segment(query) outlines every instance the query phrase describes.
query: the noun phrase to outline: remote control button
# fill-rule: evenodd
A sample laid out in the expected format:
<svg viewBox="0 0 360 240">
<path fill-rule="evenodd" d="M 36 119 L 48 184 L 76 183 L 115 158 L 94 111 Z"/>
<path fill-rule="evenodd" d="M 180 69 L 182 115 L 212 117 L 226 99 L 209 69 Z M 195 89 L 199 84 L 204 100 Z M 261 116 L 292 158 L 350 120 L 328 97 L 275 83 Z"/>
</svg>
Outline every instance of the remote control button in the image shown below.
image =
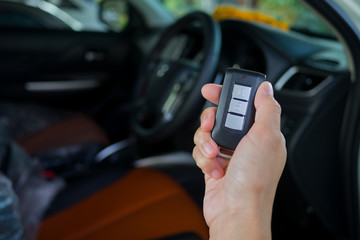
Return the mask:
<svg viewBox="0 0 360 240">
<path fill-rule="evenodd" d="M 246 113 L 248 102 L 246 102 L 234 99 L 231 99 L 230 105 L 229 108 L 229 112 L 230 112 L 238 114 L 245 115 Z"/>
<path fill-rule="evenodd" d="M 251 87 L 243 86 L 244 85 L 235 84 L 233 90 L 232 97 L 247 101 L 249 100 L 251 92 Z"/>
<path fill-rule="evenodd" d="M 226 118 L 225 127 L 236 130 L 243 130 L 244 122 L 245 118 L 243 116 L 239 116 L 228 113 Z"/>
</svg>

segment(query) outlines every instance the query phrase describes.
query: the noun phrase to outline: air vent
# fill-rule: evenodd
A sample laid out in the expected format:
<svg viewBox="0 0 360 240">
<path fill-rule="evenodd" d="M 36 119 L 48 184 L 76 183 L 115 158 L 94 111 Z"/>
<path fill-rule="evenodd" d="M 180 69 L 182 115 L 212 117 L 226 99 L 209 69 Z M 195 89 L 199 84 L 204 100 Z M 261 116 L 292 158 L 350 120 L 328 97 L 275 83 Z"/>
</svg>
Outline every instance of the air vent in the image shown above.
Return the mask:
<svg viewBox="0 0 360 240">
<path fill-rule="evenodd" d="M 331 50 L 328 49 L 324 51 L 315 54 L 306 60 L 306 64 L 317 69 L 320 69 L 328 71 L 333 71 L 344 70 L 346 69 L 348 64 L 347 63 L 346 56 L 342 48 L 337 48 L 340 47 L 341 46 L 336 45 L 337 47 L 335 47 Z"/>
<path fill-rule="evenodd" d="M 283 90 L 283 89 L 295 91 L 306 92 L 312 90 L 318 86 L 326 79 L 327 79 L 327 75 L 322 72 L 310 69 L 296 67 L 292 67 L 283 75 L 275 85 L 275 89 L 278 90 Z"/>
<path fill-rule="evenodd" d="M 290 78 L 288 82 L 284 85 L 283 89 L 295 90 L 300 91 L 309 91 L 313 89 L 317 86 L 324 80 L 324 76 L 319 76 L 308 74 L 298 72 Z"/>
<path fill-rule="evenodd" d="M 314 63 L 322 65 L 325 65 L 329 67 L 337 67 L 341 64 L 340 63 L 338 60 L 332 59 L 317 59 L 313 61 L 315 62 Z"/>
</svg>

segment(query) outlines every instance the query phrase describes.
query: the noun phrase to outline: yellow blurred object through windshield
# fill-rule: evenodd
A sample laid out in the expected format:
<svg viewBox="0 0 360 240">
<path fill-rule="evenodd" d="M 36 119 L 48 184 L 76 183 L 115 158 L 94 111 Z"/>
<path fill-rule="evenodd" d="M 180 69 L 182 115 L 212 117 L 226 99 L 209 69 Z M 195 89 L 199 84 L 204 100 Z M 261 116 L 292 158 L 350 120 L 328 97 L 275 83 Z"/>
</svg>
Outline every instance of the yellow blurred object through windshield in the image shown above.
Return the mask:
<svg viewBox="0 0 360 240">
<path fill-rule="evenodd" d="M 219 21 L 227 19 L 238 19 L 248 21 L 252 21 L 256 22 L 265 23 L 284 30 L 289 30 L 289 27 L 290 28 L 286 22 L 277 20 L 274 18 L 263 13 L 249 10 L 240 9 L 233 6 L 218 6 L 215 10 L 213 14 L 214 18 Z"/>
</svg>

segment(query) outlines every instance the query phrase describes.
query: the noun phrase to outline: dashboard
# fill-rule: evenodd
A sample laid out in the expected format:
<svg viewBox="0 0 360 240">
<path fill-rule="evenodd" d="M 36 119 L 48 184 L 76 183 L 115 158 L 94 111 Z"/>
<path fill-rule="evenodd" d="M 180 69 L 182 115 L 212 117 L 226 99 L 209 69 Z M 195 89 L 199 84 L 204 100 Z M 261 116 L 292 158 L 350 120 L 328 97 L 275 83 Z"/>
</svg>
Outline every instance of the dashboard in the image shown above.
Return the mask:
<svg viewBox="0 0 360 240">
<path fill-rule="evenodd" d="M 267 74 L 268 80 L 274 84 L 287 70 L 293 66 L 298 66 L 304 69 L 305 68 L 322 71 L 327 74 L 337 72 L 346 71 L 347 65 L 346 58 L 343 47 L 338 41 L 329 39 L 323 39 L 306 35 L 292 31 L 285 31 L 261 24 L 252 23 L 235 20 L 228 20 L 221 22 L 222 38 L 222 49 L 220 63 L 220 69 L 226 66 L 237 64 L 239 67 L 262 72 Z"/>
</svg>

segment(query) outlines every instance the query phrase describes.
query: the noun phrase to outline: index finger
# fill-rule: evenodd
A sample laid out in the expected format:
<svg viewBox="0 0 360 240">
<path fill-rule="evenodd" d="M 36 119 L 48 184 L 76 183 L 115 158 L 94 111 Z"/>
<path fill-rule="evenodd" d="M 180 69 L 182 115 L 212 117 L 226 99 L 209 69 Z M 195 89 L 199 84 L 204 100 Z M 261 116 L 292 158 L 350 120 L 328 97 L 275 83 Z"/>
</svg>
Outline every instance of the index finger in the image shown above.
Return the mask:
<svg viewBox="0 0 360 240">
<path fill-rule="evenodd" d="M 217 84 L 207 84 L 203 86 L 201 91 L 204 98 L 213 103 L 217 105 L 219 101 L 222 88 L 222 86 Z"/>
</svg>

